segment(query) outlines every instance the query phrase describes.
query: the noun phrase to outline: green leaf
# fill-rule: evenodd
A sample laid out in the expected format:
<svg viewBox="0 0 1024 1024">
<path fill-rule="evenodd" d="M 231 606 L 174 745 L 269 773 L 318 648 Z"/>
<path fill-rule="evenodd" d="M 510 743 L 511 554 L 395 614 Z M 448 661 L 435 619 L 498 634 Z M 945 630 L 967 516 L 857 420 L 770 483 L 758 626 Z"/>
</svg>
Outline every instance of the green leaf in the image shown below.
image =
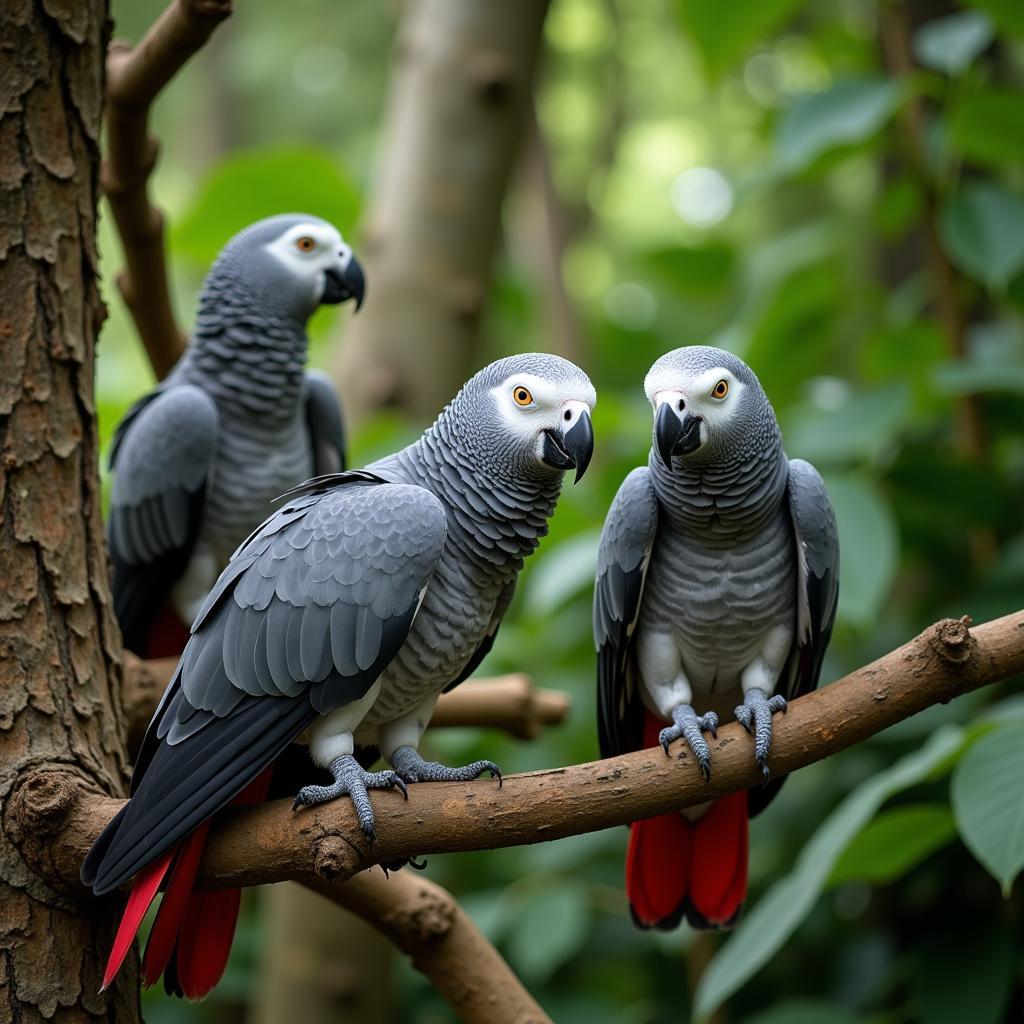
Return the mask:
<svg viewBox="0 0 1024 1024">
<path fill-rule="evenodd" d="M 897 525 L 889 503 L 866 478 L 852 474 L 825 474 L 826 483 L 838 524 L 841 556 L 841 581 L 838 614 L 841 619 L 865 626 L 873 622 L 887 595 L 898 565 L 900 541 Z"/>
<path fill-rule="evenodd" d="M 928 22 L 917 31 L 913 40 L 913 53 L 923 66 L 954 76 L 964 70 L 989 46 L 994 37 L 994 29 L 991 19 L 983 13 L 967 11 L 957 13 Z"/>
<path fill-rule="evenodd" d="M 724 294 L 732 283 L 736 260 L 735 250 L 725 245 L 710 245 L 699 248 L 687 248 L 681 247 L 657 249 L 642 256 L 642 265 L 675 291 L 683 295 L 698 299 L 714 298 Z"/>
<path fill-rule="evenodd" d="M 212 261 L 229 238 L 252 222 L 279 213 L 300 212 L 318 216 L 333 223 L 344 233 L 350 231 L 358 213 L 360 204 L 358 192 L 336 160 L 324 151 L 308 146 L 281 146 L 235 154 L 217 164 L 201 185 L 195 200 L 174 231 L 174 245 L 177 250 L 204 267 Z"/>
<path fill-rule="evenodd" d="M 985 10 L 992 18 L 998 27 L 1003 30 L 1024 38 L 1024 5 L 1018 0 L 968 0 L 969 5 Z"/>
<path fill-rule="evenodd" d="M 525 609 L 529 615 L 539 618 L 549 615 L 580 591 L 593 584 L 596 568 L 600 531 L 595 530 L 569 538 L 543 554 L 530 574 L 525 599 Z"/>
<path fill-rule="evenodd" d="M 881 812 L 849 845 L 836 864 L 829 883 L 833 886 L 852 881 L 863 881 L 875 884 L 886 884 L 896 880 L 955 837 L 956 829 L 952 814 L 945 805 L 933 803 L 908 805 Z"/>
<path fill-rule="evenodd" d="M 806 999 L 790 1000 L 760 1012 L 751 1017 L 744 1018 L 744 1024 L 856 1024 L 859 1018 L 846 1008 L 822 1001 Z"/>
<path fill-rule="evenodd" d="M 1004 897 L 1009 898 L 1014 880 L 1024 865 L 1024 744 L 1019 727 L 1009 726 L 989 733 L 972 746 L 957 766 L 952 779 L 952 805 L 957 827 L 964 842 L 974 855 L 1002 886 Z"/>
<path fill-rule="evenodd" d="M 895 83 L 881 79 L 865 78 L 852 78 L 837 82 L 830 90 L 803 95 L 786 111 L 777 134 L 778 159 L 783 171 L 794 172 L 803 169 L 829 150 L 863 142 L 875 135 L 886 123 L 899 105 L 903 95 L 901 88 Z"/>
<path fill-rule="evenodd" d="M 702 977 L 695 996 L 695 1018 L 705 1020 L 774 956 L 811 910 L 824 888 L 841 853 L 864 828 L 885 801 L 895 794 L 921 782 L 961 743 L 961 730 L 954 728 L 942 728 L 930 737 L 923 747 L 861 784 L 829 815 L 802 850 L 792 872 L 774 884 L 742 920 L 738 928 L 719 950 Z"/>
<path fill-rule="evenodd" d="M 572 958 L 586 941 L 590 917 L 586 890 L 580 885 L 560 884 L 556 887 L 547 886 L 532 895 L 510 934 L 508 942 L 508 954 L 517 971 L 534 982 L 543 982 L 561 965 Z"/>
<path fill-rule="evenodd" d="M 825 411 L 815 408 L 805 408 L 794 415 L 787 426 L 786 435 L 787 449 L 812 462 L 841 462 L 875 457 L 891 445 L 909 421 L 912 412 L 909 388 L 901 383 L 892 386 L 853 393 L 835 409 Z"/>
<path fill-rule="evenodd" d="M 956 110 L 952 119 L 952 138 L 964 156 L 975 163 L 1000 169 L 1008 165 L 1016 165 L 1024 160 L 1024 103 L 1019 92 L 1003 89 L 990 89 L 966 97 Z"/>
<path fill-rule="evenodd" d="M 1008 1019 L 1007 1010 L 1014 978 L 1016 957 L 1012 941 L 1003 927 L 990 921 L 986 927 L 967 937 L 960 929 L 924 945 L 910 986 L 918 1009 L 914 1019 L 924 1024 L 961 1024 L 966 1021 L 976 1024 L 1000 1024 Z"/>
<path fill-rule="evenodd" d="M 717 77 L 750 51 L 753 45 L 784 23 L 800 5 L 800 0 L 731 0 L 727 4 L 715 0 L 676 0 L 676 8 L 681 24 L 698 49 L 709 74 Z"/>
<path fill-rule="evenodd" d="M 940 213 L 940 228 L 944 244 L 952 260 L 969 275 L 997 290 L 1004 289 L 1011 278 L 1024 267 L 1024 201 L 998 184 L 990 182 L 974 182 L 965 185 L 944 204 Z"/>
</svg>

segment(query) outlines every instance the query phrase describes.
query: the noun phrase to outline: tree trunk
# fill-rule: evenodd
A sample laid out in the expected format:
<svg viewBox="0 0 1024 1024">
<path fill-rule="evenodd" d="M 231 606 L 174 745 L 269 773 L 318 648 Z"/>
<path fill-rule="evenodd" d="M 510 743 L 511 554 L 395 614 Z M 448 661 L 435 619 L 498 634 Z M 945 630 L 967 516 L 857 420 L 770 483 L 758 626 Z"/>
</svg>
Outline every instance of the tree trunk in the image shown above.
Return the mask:
<svg viewBox="0 0 1024 1024">
<path fill-rule="evenodd" d="M 121 983 L 102 996 L 98 990 L 117 915 L 117 900 L 96 904 L 56 890 L 29 868 L 61 825 L 62 789 L 50 769 L 72 767 L 94 787 L 120 794 L 127 770 L 117 688 L 120 638 L 111 610 L 97 471 L 97 436 L 93 393 L 95 341 L 105 311 L 97 289 L 96 219 L 99 138 L 107 28 L 107 0 L 5 0 L 0 9 L 4 72 L 0 79 L 0 240 L 0 425 L 3 449 L 0 485 L 0 790 L 4 828 L 0 834 L 0 1001 L 6 1020 L 25 1021 L 139 1020 L 137 972 L 130 964 Z"/>
<path fill-rule="evenodd" d="M 431 420 L 471 372 L 493 257 L 500 237 L 502 204 L 529 107 L 548 0 L 418 0 L 408 5 L 394 54 L 391 95 L 376 190 L 363 238 L 368 284 L 366 308 L 349 324 L 337 365 L 347 415 L 354 424 L 379 408 L 399 408 L 421 420 Z"/>
</svg>

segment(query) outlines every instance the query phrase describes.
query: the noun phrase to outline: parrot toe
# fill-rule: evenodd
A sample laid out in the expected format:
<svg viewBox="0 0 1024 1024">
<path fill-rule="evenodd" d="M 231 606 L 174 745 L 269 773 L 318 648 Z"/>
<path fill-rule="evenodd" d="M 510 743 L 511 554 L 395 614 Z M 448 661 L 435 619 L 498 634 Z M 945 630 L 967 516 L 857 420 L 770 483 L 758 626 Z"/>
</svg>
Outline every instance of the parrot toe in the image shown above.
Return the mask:
<svg viewBox="0 0 1024 1024">
<path fill-rule="evenodd" d="M 487 760 L 480 760 L 458 768 L 451 768 L 436 762 L 426 761 L 413 747 L 399 747 L 392 757 L 392 762 L 399 777 L 409 783 L 433 781 L 473 781 L 488 771 L 492 778 L 497 778 L 500 787 L 502 783 L 502 774 L 499 768 L 494 762 Z"/>
<path fill-rule="evenodd" d="M 674 724 L 663 729 L 659 734 L 659 740 L 667 756 L 669 752 L 669 745 L 677 739 L 684 738 L 693 753 L 706 780 L 710 779 L 711 771 L 710 760 L 710 749 L 702 734 L 708 731 L 713 737 L 717 737 L 718 715 L 711 711 L 699 717 L 690 705 L 681 705 L 673 709 L 672 715 Z"/>
<path fill-rule="evenodd" d="M 371 846 L 376 842 L 375 820 L 368 793 L 372 789 L 398 789 L 407 801 L 408 793 L 404 780 L 394 771 L 368 772 L 361 767 L 354 756 L 346 755 L 331 762 L 328 767 L 336 782 L 329 786 L 309 785 L 301 788 L 293 801 L 292 809 L 296 810 L 303 806 L 312 807 L 348 794 L 352 800 L 361 829 Z"/>
<path fill-rule="evenodd" d="M 772 716 L 776 713 L 785 713 L 787 709 L 787 701 L 782 695 L 776 694 L 769 698 L 763 691 L 757 688 L 752 688 L 744 695 L 744 704 L 737 707 L 734 712 L 737 720 L 755 739 L 755 758 L 762 772 L 764 783 L 769 782 L 771 773 L 767 761 L 768 755 L 772 740 Z"/>
</svg>

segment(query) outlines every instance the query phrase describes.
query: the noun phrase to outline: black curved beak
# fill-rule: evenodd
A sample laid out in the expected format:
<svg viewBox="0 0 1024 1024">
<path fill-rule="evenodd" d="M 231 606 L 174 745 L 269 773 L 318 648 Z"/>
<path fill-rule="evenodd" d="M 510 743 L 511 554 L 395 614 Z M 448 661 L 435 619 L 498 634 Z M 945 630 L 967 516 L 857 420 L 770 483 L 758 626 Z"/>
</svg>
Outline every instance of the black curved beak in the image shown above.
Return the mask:
<svg viewBox="0 0 1024 1024">
<path fill-rule="evenodd" d="M 700 430 L 701 418 L 685 411 L 681 419 L 669 403 L 665 402 L 658 407 L 655 423 L 655 437 L 657 450 L 666 467 L 672 470 L 672 456 L 690 454 L 700 446 Z"/>
<path fill-rule="evenodd" d="M 325 270 L 325 285 L 321 303 L 334 305 L 354 298 L 356 312 L 361 308 L 365 294 L 365 279 L 361 265 L 353 254 L 343 270 L 334 266 Z"/>
<path fill-rule="evenodd" d="M 545 463 L 553 468 L 564 470 L 576 468 L 574 484 L 581 479 L 590 463 L 593 454 L 594 438 L 592 423 L 588 412 L 582 412 L 576 423 L 564 434 L 558 430 L 546 430 L 542 456 Z"/>
</svg>

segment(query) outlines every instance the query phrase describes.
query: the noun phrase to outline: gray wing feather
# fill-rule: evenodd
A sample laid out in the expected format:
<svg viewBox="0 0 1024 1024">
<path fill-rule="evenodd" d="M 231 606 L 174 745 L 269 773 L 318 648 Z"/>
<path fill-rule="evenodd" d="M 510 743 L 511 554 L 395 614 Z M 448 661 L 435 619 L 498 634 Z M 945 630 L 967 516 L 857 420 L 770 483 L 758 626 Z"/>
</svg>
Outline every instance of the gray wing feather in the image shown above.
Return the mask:
<svg viewBox="0 0 1024 1024">
<path fill-rule="evenodd" d="M 315 473 L 320 474 L 339 472 L 345 468 L 346 461 L 344 428 L 341 415 L 339 395 L 331 378 L 320 370 L 307 370 L 305 375 L 304 398 L 307 421 L 313 445 Z"/>
<path fill-rule="evenodd" d="M 603 757 L 612 756 L 641 746 L 642 707 L 633 675 L 631 652 L 632 633 L 639 613 L 648 564 L 653 550 L 658 524 L 658 505 L 647 467 L 641 467 L 632 471 L 624 480 L 607 515 L 600 540 L 594 597 L 593 620 L 595 643 L 598 653 L 598 690 L 599 738 Z"/>
</svg>

